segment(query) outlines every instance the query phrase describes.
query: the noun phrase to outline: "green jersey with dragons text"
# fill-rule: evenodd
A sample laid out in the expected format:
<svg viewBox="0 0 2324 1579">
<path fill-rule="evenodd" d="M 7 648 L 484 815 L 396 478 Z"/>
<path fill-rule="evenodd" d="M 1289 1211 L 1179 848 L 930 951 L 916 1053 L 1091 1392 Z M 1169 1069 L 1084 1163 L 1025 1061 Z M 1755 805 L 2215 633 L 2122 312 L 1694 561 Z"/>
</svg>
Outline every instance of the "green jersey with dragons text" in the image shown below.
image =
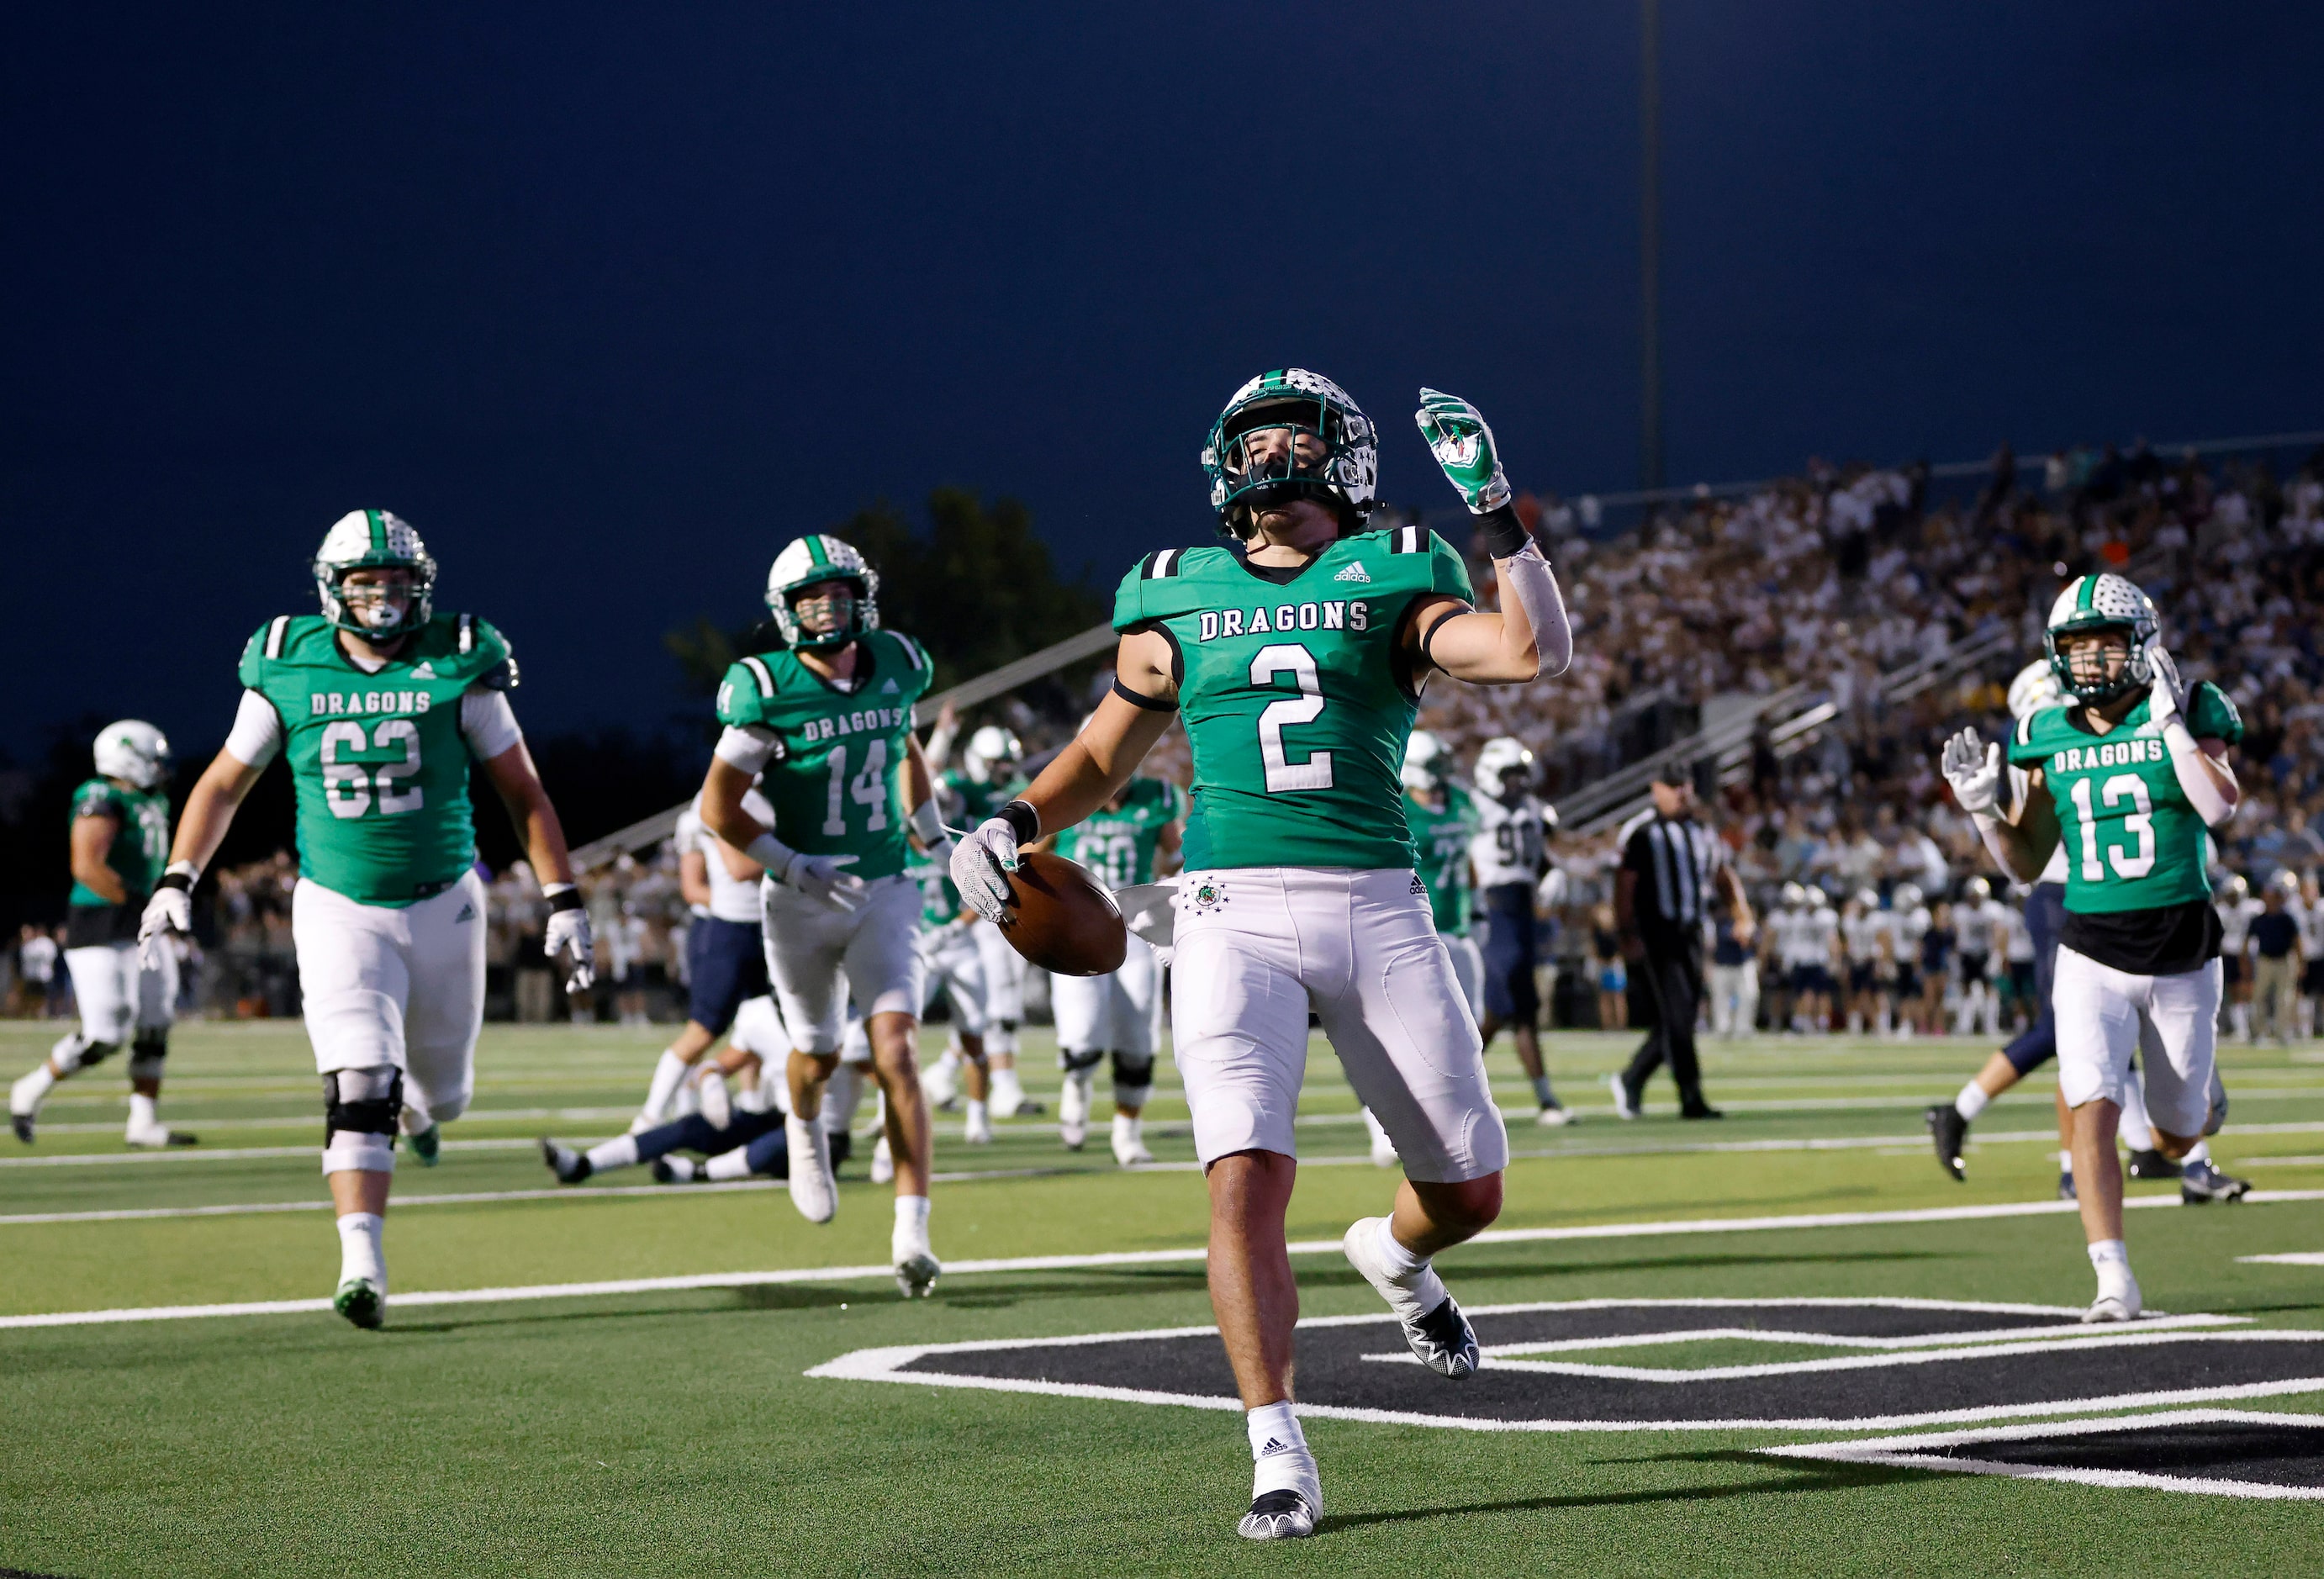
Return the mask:
<svg viewBox="0 0 2324 1579">
<path fill-rule="evenodd" d="M 1438 537 L 1415 525 L 1360 532 L 1337 540 L 1296 573 L 1271 572 L 1223 546 L 1161 550 L 1142 560 L 1120 583 L 1112 623 L 1118 632 L 1161 630 L 1174 648 L 1181 713 L 1194 761 L 1185 839 L 1186 871 L 1241 867 L 1408 868 L 1416 863 L 1399 770 L 1417 704 L 1412 677 L 1396 649 L 1398 629 L 1416 601 L 1438 594 L 1470 602 L 1472 585 L 1460 557 Z"/>
<path fill-rule="evenodd" d="M 1435 927 L 1441 936 L 1466 936 L 1471 928 L 1471 891 L 1469 847 L 1480 824 L 1468 790 L 1455 783 L 1444 787 L 1444 805 L 1434 808 L 1407 795 L 1404 810 L 1416 845 L 1418 874 L 1427 890 Z"/>
<path fill-rule="evenodd" d="M 2070 913 L 2099 914 L 2160 909 L 2209 900 L 2207 827 L 2181 787 L 2168 751 L 2144 697 L 2105 735 L 2096 735 L 2071 720 L 2076 709 L 2056 706 L 2030 714 L 2013 732 L 2007 753 L 2013 767 L 2040 769 L 2055 807 L 2066 858 L 2066 909 Z M 2236 743 L 2244 731 L 2233 701 L 2208 680 L 2190 688 L 2184 711 L 2191 734 Z"/>
<path fill-rule="evenodd" d="M 347 657 L 331 623 L 318 615 L 278 616 L 254 633 L 239 662 L 242 684 L 263 696 L 277 714 L 295 790 L 297 841 L 302 876 L 357 902 L 385 907 L 407 906 L 450 888 L 476 860 L 468 780 L 470 753 L 461 726 L 461 697 L 474 688 L 507 688 L 514 683 L 509 645 L 492 625 L 469 614 L 438 614 L 381 669 L 368 672 Z"/>
<path fill-rule="evenodd" d="M 110 817 L 117 824 L 104 862 L 120 878 L 131 906 L 140 906 L 152 892 L 166 867 L 170 852 L 171 810 L 167 793 L 143 791 L 100 776 L 83 782 L 72 794 L 70 817 L 73 823 L 88 817 Z M 109 906 L 114 903 L 76 879 L 71 888 L 69 905 L 86 907 Z"/>
<path fill-rule="evenodd" d="M 1157 778 L 1133 777 L 1125 787 L 1119 805 L 1108 804 L 1058 836 L 1056 852 L 1085 866 L 1106 887 L 1116 890 L 1154 882 L 1157 849 L 1165 829 L 1185 816 L 1185 795 L 1176 784 Z"/>
<path fill-rule="evenodd" d="M 981 782 L 970 777 L 964 770 L 952 769 L 940 775 L 938 784 L 948 813 L 955 810 L 963 828 L 973 829 L 996 815 L 1004 804 L 1021 794 L 1029 782 L 1021 776 L 998 777 Z"/>
<path fill-rule="evenodd" d="M 744 657 L 730 668 L 718 692 L 717 716 L 728 727 L 764 732 L 777 747 L 758 787 L 776 812 L 775 837 L 807 854 L 858 856 L 847 871 L 868 881 L 903 872 L 908 848 L 899 774 L 914 725 L 914 706 L 931 683 L 931 666 L 918 644 L 896 633 L 875 629 L 859 637 L 855 673 L 846 689 L 822 677 L 789 651 Z"/>
<path fill-rule="evenodd" d="M 904 873 L 919 884 L 923 894 L 922 923 L 924 929 L 932 930 L 958 920 L 964 911 L 958 891 L 950 879 L 948 863 L 935 863 L 927 854 L 908 845 Z"/>
</svg>

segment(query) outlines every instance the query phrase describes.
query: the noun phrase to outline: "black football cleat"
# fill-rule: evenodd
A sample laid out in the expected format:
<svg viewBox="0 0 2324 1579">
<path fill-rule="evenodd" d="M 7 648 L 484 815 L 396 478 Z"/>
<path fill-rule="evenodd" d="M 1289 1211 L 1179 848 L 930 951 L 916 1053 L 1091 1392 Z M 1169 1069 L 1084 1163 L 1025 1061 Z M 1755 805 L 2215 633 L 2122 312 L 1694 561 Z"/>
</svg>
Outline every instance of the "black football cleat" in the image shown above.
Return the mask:
<svg viewBox="0 0 2324 1579">
<path fill-rule="evenodd" d="M 35 1115 L 11 1113 L 11 1124 L 14 1134 L 20 1142 L 28 1145 L 34 1143 L 35 1127 Z"/>
<path fill-rule="evenodd" d="M 2057 1198 L 2062 1201 L 2078 1201 L 2078 1193 L 2074 1175 L 2070 1171 L 2061 1170 L 2057 1189 Z"/>
<path fill-rule="evenodd" d="M 586 1154 L 561 1145 L 544 1136 L 540 1142 L 543 1162 L 554 1174 L 558 1183 L 565 1185 L 576 1185 L 590 1177 L 594 1170 Z"/>
<path fill-rule="evenodd" d="M 2133 1150 L 2127 1160 L 2126 1171 L 2129 1177 L 2144 1180 L 2160 1180 L 2179 1178 L 2182 1171 L 2180 1165 L 2157 1150 Z"/>
<path fill-rule="evenodd" d="M 1932 1138 L 1938 1161 L 1957 1182 L 1965 1182 L 1965 1162 L 1961 1154 L 1969 1127 L 1969 1121 L 1963 1119 L 1955 1105 L 1944 1103 L 1931 1106 L 1924 1113 L 1924 1122 Z"/>
<path fill-rule="evenodd" d="M 1238 1523 L 1238 1533 L 1248 1539 L 1265 1540 L 1309 1537 L 1315 1532 L 1316 1510 L 1303 1493 L 1294 1491 L 1276 1491 L 1255 1497 L 1249 1512 Z"/>
<path fill-rule="evenodd" d="M 2249 1181 L 2227 1175 L 2208 1161 L 2199 1160 L 2185 1164 L 2180 1177 L 2182 1205 L 2198 1205 L 2217 1202 L 2233 1203 L 2241 1200 L 2251 1188 Z"/>
<path fill-rule="evenodd" d="M 1721 1120 L 1726 1116 L 1722 1111 L 1698 1098 L 1683 1103 L 1678 1115 L 1683 1121 L 1708 1121 Z"/>
</svg>

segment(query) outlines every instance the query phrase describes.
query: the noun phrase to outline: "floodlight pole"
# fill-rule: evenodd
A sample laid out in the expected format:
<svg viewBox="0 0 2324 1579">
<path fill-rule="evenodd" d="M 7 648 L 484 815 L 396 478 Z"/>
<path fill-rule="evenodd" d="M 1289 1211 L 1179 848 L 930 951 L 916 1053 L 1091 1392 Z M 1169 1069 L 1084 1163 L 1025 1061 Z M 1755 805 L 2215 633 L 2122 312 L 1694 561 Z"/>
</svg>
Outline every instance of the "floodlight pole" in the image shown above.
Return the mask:
<svg viewBox="0 0 2324 1579">
<path fill-rule="evenodd" d="M 1659 270 L 1659 228 L 1658 177 L 1659 157 L 1658 0 L 1641 0 L 1640 96 L 1642 145 L 1640 171 L 1640 208 L 1641 371 L 1642 385 L 1640 477 L 1643 489 L 1658 489 L 1664 483 L 1658 311 Z"/>
</svg>

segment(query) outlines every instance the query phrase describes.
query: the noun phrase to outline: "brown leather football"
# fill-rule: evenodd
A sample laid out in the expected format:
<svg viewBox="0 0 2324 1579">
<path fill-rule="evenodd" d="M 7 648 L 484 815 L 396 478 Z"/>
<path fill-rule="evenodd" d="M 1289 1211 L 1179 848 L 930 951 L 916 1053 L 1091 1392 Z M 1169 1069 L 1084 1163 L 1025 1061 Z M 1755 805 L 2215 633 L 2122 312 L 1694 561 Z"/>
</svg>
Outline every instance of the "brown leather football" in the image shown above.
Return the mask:
<svg viewBox="0 0 2324 1579">
<path fill-rule="evenodd" d="M 1028 963 L 1058 974 L 1084 977 L 1107 974 L 1120 968 L 1125 960 L 1128 935 L 1120 912 L 1110 892 L 1082 866 L 1067 858 L 1046 852 L 1025 852 L 1010 881 L 1014 900 L 1013 920 L 1001 933 Z"/>
</svg>

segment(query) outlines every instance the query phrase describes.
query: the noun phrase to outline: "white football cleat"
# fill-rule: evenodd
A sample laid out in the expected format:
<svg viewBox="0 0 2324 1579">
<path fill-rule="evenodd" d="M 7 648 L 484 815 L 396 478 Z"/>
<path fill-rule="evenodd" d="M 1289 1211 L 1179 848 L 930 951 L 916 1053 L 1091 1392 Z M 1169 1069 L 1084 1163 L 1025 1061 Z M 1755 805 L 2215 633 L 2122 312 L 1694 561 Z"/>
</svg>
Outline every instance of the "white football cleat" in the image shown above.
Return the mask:
<svg viewBox="0 0 2324 1579">
<path fill-rule="evenodd" d="M 1069 1071 L 1065 1076 L 1059 1105 L 1061 1140 L 1067 1150 L 1081 1150 L 1086 1142 L 1087 1122 L 1091 1106 L 1090 1077 L 1086 1071 Z"/>
<path fill-rule="evenodd" d="M 1573 1122 L 1574 1119 L 1571 1111 L 1563 1104 L 1554 1100 L 1538 1110 L 1536 1122 L 1540 1127 L 1564 1127 Z"/>
<path fill-rule="evenodd" d="M 960 1057 L 955 1050 L 948 1048 L 936 1061 L 922 1071 L 921 1081 L 926 1100 L 932 1109 L 949 1110 L 960 1098 Z"/>
<path fill-rule="evenodd" d="M 875 1146 L 870 1168 L 870 1181 L 877 1186 L 891 1183 L 895 1174 L 893 1155 L 884 1131 L 880 1136 Z"/>
<path fill-rule="evenodd" d="M 830 1222 L 835 1214 L 836 1196 L 829 1155 L 828 1136 L 818 1120 L 803 1121 L 794 1114 L 786 1118 L 788 1192 L 794 1206 L 809 1223 L 821 1223 Z"/>
<path fill-rule="evenodd" d="M 2135 1321 L 2143 1310 L 2142 1295 L 2135 1279 L 2126 1269 L 2119 1279 L 2103 1279 L 2097 1297 L 2080 1318 L 2085 1324 L 2101 1324 Z"/>
<path fill-rule="evenodd" d="M 993 1138 L 987 1104 L 972 1100 L 968 1102 L 963 1133 L 964 1143 L 973 1145 L 991 1144 Z"/>
<path fill-rule="evenodd" d="M 1452 1380 L 1465 1380 L 1478 1370 L 1480 1356 L 1474 1331 L 1433 1269 L 1425 1264 L 1399 1282 L 1383 1259 L 1379 1239 L 1388 1224 L 1385 1218 L 1365 1218 L 1353 1223 L 1343 1237 L 1342 1247 L 1347 1260 L 1379 1292 L 1400 1321 L 1409 1350 L 1429 1369 Z"/>
<path fill-rule="evenodd" d="M 1142 1125 L 1139 1120 L 1119 1113 L 1114 1116 L 1111 1141 L 1111 1149 L 1119 1165 L 1127 1168 L 1153 1162 L 1154 1157 L 1142 1140 Z"/>
</svg>

